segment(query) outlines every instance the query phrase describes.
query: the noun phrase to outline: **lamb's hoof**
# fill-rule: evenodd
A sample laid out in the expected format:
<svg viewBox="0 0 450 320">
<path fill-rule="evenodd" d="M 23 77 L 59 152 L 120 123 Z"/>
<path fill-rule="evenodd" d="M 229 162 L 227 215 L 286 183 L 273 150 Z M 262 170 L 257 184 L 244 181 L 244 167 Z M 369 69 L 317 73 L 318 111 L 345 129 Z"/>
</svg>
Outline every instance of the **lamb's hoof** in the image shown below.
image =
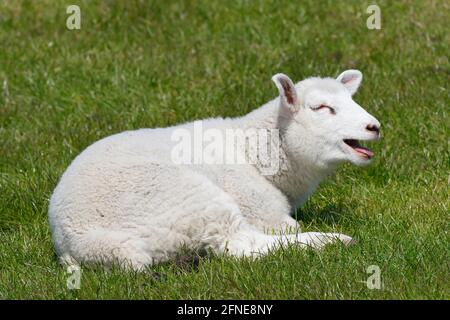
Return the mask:
<svg viewBox="0 0 450 320">
<path fill-rule="evenodd" d="M 346 246 L 353 246 L 357 244 L 357 241 L 354 239 L 346 235 L 340 235 L 339 240 Z"/>
<path fill-rule="evenodd" d="M 187 271 L 197 270 L 199 265 L 200 260 L 199 256 L 195 255 L 181 255 L 183 256 L 178 256 L 175 260 L 176 265 L 181 269 Z"/>
<path fill-rule="evenodd" d="M 162 281 L 166 280 L 166 276 L 164 274 L 157 272 L 152 272 L 151 275 L 152 279 L 159 282 Z"/>
</svg>

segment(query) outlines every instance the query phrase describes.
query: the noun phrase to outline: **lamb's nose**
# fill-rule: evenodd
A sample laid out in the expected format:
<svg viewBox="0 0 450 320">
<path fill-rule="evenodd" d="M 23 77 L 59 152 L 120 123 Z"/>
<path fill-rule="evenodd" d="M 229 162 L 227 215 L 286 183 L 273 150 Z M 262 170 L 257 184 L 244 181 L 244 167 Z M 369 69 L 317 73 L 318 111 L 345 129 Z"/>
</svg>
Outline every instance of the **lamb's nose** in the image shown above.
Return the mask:
<svg viewBox="0 0 450 320">
<path fill-rule="evenodd" d="M 366 130 L 371 131 L 377 134 L 378 136 L 380 133 L 380 127 L 378 125 L 370 124 L 366 126 Z"/>
</svg>

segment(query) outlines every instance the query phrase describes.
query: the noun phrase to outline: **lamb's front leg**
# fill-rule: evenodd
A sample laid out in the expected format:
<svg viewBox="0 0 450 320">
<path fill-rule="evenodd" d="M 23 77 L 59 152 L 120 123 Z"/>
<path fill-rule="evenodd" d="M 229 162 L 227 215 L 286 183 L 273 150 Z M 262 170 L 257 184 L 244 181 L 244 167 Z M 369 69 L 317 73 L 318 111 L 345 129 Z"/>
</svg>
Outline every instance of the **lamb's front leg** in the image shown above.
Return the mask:
<svg viewBox="0 0 450 320">
<path fill-rule="evenodd" d="M 269 232 L 265 231 L 265 233 L 275 235 L 283 236 L 287 237 L 288 241 L 295 243 L 299 243 L 303 245 L 308 246 L 315 248 L 321 248 L 325 245 L 339 241 L 346 245 L 351 245 L 356 242 L 349 236 L 343 234 L 337 233 L 308 232 L 301 232 L 300 225 L 296 220 L 291 217 L 287 218 L 274 225 L 270 228 Z"/>
<path fill-rule="evenodd" d="M 285 247 L 291 245 L 297 245 L 301 247 L 319 249 L 329 244 L 339 241 L 346 245 L 350 245 L 354 242 L 351 237 L 342 234 L 336 233 L 307 232 L 303 233 L 280 235 L 269 235 L 250 227 L 241 230 L 234 235 L 223 247 L 224 251 L 232 255 L 239 256 L 244 256 L 257 257 L 265 254 L 271 250 L 275 250 L 281 247 Z"/>
<path fill-rule="evenodd" d="M 324 245 L 339 241 L 346 245 L 350 245 L 356 243 L 353 239 L 347 235 L 336 233 L 308 232 L 301 233 L 300 225 L 295 218 L 285 215 L 280 215 L 277 220 L 269 221 L 265 221 L 259 220 L 255 226 L 266 234 L 268 235 L 279 236 L 278 241 L 284 243 L 289 242 L 299 244 L 303 246 L 308 246 L 314 248 L 322 248 Z"/>
<path fill-rule="evenodd" d="M 299 242 L 305 246 L 309 246 L 310 247 L 319 249 L 328 244 L 334 243 L 338 241 L 342 243 L 347 246 L 355 244 L 355 241 L 349 236 L 343 234 L 337 233 L 308 232 L 304 232 L 297 235 L 292 235 L 294 240 Z"/>
</svg>

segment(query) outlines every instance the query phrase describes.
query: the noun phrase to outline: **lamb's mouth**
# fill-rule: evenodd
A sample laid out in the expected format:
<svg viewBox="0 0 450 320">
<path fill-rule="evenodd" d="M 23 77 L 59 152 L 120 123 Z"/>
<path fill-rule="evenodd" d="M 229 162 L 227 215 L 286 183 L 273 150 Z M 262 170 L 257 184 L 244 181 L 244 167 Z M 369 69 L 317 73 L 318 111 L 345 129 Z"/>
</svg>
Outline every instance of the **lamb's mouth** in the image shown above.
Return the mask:
<svg viewBox="0 0 450 320">
<path fill-rule="evenodd" d="M 354 151 L 358 153 L 358 155 L 366 159 L 371 159 L 374 155 L 374 153 L 369 149 L 360 145 L 358 140 L 354 139 L 343 139 L 344 143 L 354 150 Z"/>
</svg>

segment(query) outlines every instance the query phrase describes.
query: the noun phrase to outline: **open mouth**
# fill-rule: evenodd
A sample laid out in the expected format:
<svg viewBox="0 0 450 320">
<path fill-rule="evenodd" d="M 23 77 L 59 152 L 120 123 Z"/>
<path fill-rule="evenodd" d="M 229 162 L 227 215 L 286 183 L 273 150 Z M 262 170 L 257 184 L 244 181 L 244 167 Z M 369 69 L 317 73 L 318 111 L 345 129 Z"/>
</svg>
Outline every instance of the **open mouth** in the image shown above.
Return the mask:
<svg viewBox="0 0 450 320">
<path fill-rule="evenodd" d="M 360 145 L 359 141 L 355 139 L 344 139 L 343 141 L 356 152 L 362 157 L 366 159 L 371 159 L 374 155 L 374 153 L 369 149 L 365 147 Z"/>
</svg>

